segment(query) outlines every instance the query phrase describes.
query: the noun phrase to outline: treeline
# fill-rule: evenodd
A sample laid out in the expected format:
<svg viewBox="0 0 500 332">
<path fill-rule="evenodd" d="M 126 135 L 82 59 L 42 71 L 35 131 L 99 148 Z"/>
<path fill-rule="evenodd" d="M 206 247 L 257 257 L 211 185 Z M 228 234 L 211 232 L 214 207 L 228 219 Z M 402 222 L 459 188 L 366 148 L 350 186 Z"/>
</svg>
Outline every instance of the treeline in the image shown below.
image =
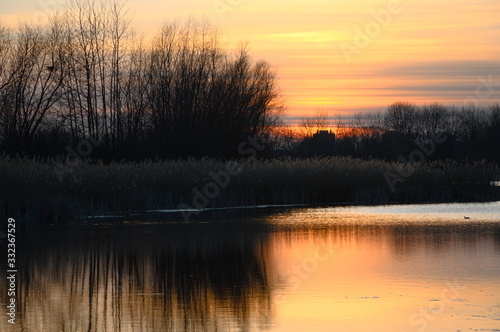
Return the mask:
<svg viewBox="0 0 500 332">
<path fill-rule="evenodd" d="M 488 107 L 480 107 L 472 105 L 458 107 L 454 106 L 448 106 L 436 103 L 419 106 L 409 102 L 396 102 L 389 106 L 383 111 L 366 115 L 357 114 L 351 122 L 340 121 L 336 124 L 330 122 L 322 113 L 305 120 L 302 125 L 306 134 L 306 139 L 288 137 L 288 144 L 280 144 L 287 147 L 281 153 L 302 156 L 311 156 L 311 151 L 317 155 L 338 155 L 365 158 L 373 157 L 393 161 L 407 161 L 413 151 L 424 151 L 426 160 L 451 159 L 463 161 L 484 160 L 500 162 L 500 104 L 493 104 Z M 318 147 L 323 147 L 322 142 L 311 136 L 311 128 L 320 129 L 334 126 L 338 128 L 334 149 L 330 146 L 318 151 Z M 290 140 L 295 143 L 290 145 Z"/>
<path fill-rule="evenodd" d="M 237 154 L 237 145 L 251 135 L 266 136 L 278 117 L 281 107 L 274 70 L 265 62 L 253 62 L 244 47 L 234 54 L 220 47 L 217 31 L 205 24 L 166 24 L 150 44 L 135 36 L 123 4 L 118 0 L 105 4 L 95 1 L 77 0 L 69 3 L 63 12 L 51 18 L 49 23 L 43 26 L 24 24 L 15 31 L 0 25 L 0 153 L 36 156 L 54 156 L 66 153 L 66 148 L 87 140 L 93 142 L 92 158 L 112 159 L 175 158 L 191 156 L 197 157 L 206 156 L 229 157 Z"/>
<path fill-rule="evenodd" d="M 421 147 L 432 143 L 437 134 L 447 137 L 425 158 L 432 159 L 481 160 L 500 161 L 500 108 L 498 104 L 487 107 L 468 106 L 456 107 L 434 104 L 419 106 L 406 102 L 396 102 L 382 112 L 366 115 L 357 115 L 352 122 L 338 122 L 335 142 L 313 138 L 314 129 L 335 127 L 323 115 L 304 121 L 306 138 L 299 137 L 291 131 L 277 130 L 283 105 L 278 91 L 275 72 L 266 62 L 253 62 L 244 46 L 236 53 L 221 48 L 216 30 L 205 24 L 167 24 L 147 43 L 137 37 L 131 26 L 124 4 L 117 0 L 106 3 L 90 0 L 73 0 L 67 4 L 64 11 L 54 16 L 43 26 L 24 24 L 14 31 L 0 24 L 0 154 L 28 156 L 64 156 L 77 149 L 81 156 L 89 156 L 94 159 L 115 160 L 171 159 L 195 157 L 239 158 L 239 145 L 253 136 L 268 142 L 267 148 L 259 152 L 261 157 L 286 156 L 306 157 L 333 155 L 400 160 Z"/>
</svg>

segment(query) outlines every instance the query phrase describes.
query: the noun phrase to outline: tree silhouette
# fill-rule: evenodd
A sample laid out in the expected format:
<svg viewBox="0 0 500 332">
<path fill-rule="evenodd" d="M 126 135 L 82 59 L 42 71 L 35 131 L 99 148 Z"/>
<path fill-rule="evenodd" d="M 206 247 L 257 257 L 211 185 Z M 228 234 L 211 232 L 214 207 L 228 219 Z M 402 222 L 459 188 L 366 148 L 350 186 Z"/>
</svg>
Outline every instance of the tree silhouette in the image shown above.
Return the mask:
<svg viewBox="0 0 500 332">
<path fill-rule="evenodd" d="M 193 156 L 229 157 L 238 155 L 238 145 L 252 135 L 268 136 L 283 107 L 277 88 L 275 72 L 265 61 L 253 62 L 245 48 L 234 54 L 219 46 L 217 31 L 207 24 L 200 24 L 190 21 L 184 25 L 166 24 L 149 46 L 134 36 L 124 2 L 116 0 L 107 3 L 90 0 L 76 0 L 68 3 L 65 10 L 52 18 L 46 26 L 22 25 L 15 33 L 0 25 L 0 149 L 9 153 L 43 154 L 56 152 L 40 145 L 50 141 L 47 135 L 59 136 L 54 140 L 74 144 L 89 138 L 102 142 L 94 156 L 107 159 L 120 158 L 168 157 L 173 158 Z M 58 148 L 58 153 L 66 153 L 63 146 Z"/>
</svg>

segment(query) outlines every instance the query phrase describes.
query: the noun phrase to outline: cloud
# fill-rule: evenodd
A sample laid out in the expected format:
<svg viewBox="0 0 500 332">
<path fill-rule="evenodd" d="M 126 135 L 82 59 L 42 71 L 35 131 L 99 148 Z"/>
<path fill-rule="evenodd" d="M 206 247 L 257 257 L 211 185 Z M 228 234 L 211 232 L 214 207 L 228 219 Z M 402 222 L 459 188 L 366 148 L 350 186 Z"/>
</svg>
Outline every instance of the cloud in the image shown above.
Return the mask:
<svg viewBox="0 0 500 332">
<path fill-rule="evenodd" d="M 411 77 L 430 80 L 437 79 L 448 79 L 460 77 L 463 78 L 468 78 L 476 80 L 480 76 L 495 74 L 500 75 L 500 61 L 490 60 L 482 60 L 480 61 L 454 61 L 450 62 L 446 61 L 441 61 L 415 64 L 411 65 L 395 66 L 386 67 L 379 70 L 374 74 L 384 76 Z"/>
</svg>

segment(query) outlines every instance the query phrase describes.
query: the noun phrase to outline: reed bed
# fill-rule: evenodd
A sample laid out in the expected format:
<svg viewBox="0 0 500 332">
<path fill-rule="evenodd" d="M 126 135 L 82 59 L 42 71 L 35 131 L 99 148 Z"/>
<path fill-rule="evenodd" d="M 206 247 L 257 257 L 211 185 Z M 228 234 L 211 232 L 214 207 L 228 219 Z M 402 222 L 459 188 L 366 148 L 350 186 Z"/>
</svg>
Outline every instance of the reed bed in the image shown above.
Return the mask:
<svg viewBox="0 0 500 332">
<path fill-rule="evenodd" d="M 41 223 L 59 222 L 90 215 L 160 209 L 175 209 L 179 207 L 205 208 L 271 204 L 325 204 L 346 203 L 381 204 L 397 202 L 411 203 L 496 200 L 500 198 L 498 187 L 491 187 L 490 181 L 497 180 L 500 173 L 498 165 L 484 162 L 465 164 L 451 161 L 429 162 L 416 167 L 409 176 L 403 177 L 404 181 L 396 184 L 395 191 L 391 190 L 384 175 L 388 172 L 397 175 L 409 168 L 397 163 L 374 160 L 363 160 L 346 157 L 337 157 L 302 159 L 282 159 L 251 161 L 238 161 L 241 173 L 224 178 L 223 185 L 214 180 L 213 175 L 227 171 L 228 162 L 210 159 L 195 160 L 128 162 L 116 162 L 108 164 L 94 161 L 82 161 L 60 180 L 54 171 L 56 166 L 53 160 L 1 157 L 0 162 L 0 212 L 3 216 Z M 207 186 L 218 187 L 217 194 L 206 201 L 198 199 L 195 192 L 204 193 Z"/>
</svg>

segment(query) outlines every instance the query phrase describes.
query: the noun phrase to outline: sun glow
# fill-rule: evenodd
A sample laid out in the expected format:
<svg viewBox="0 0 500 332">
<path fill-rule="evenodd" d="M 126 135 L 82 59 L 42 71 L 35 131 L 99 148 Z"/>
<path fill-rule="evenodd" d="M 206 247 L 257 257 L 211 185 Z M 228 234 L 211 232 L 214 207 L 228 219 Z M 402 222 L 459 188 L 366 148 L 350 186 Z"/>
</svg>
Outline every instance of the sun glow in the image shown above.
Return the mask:
<svg viewBox="0 0 500 332">
<path fill-rule="evenodd" d="M 147 39 L 156 33 L 163 23 L 174 20 L 183 21 L 190 17 L 196 20 L 206 20 L 220 30 L 224 48 L 236 49 L 248 41 L 250 54 L 256 59 L 264 59 L 277 69 L 280 89 L 285 99 L 288 116 L 308 116 L 320 108 L 330 112 L 346 115 L 380 109 L 395 101 L 402 100 L 412 101 L 419 104 L 437 101 L 448 104 L 460 104 L 472 94 L 480 83 L 479 78 L 491 75 L 496 82 L 500 79 L 500 26 L 497 21 L 500 14 L 500 2 L 493 0 L 445 0 L 437 2 L 433 0 L 411 1 L 363 0 L 350 3 L 333 0 L 306 1 L 302 0 L 278 1 L 210 1 L 192 0 L 177 2 L 129 0 L 127 4 L 133 17 L 132 26 Z M 6 5 L 2 13 L 3 22 L 11 27 L 22 20 L 35 21 L 54 11 L 30 0 L 22 0 Z M 486 99 L 481 99 L 480 103 L 489 104 L 500 100 L 499 94 L 492 94 Z M 342 48 L 347 44 L 353 52 L 346 55 Z"/>
</svg>

